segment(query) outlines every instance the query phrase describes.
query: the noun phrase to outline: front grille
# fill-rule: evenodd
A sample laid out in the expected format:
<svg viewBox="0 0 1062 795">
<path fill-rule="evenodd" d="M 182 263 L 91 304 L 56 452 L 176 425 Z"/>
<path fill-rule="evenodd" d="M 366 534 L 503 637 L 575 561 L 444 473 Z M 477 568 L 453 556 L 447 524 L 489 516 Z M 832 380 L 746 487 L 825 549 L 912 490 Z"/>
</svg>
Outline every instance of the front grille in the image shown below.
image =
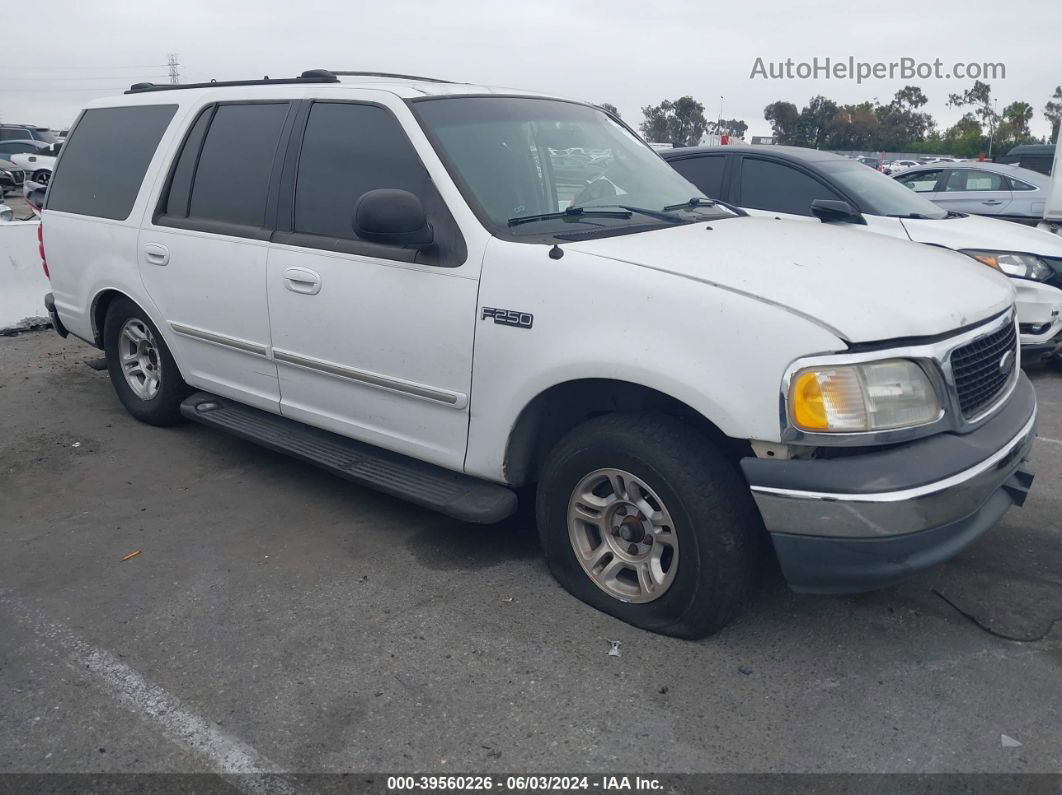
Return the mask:
<svg viewBox="0 0 1062 795">
<path fill-rule="evenodd" d="M 16 185 L 23 185 L 25 177 L 24 171 L 20 170 L 9 170 L 12 176 Z"/>
<path fill-rule="evenodd" d="M 960 407 L 965 418 L 970 419 L 992 404 L 1008 386 L 1018 365 L 1015 329 L 1011 322 L 1002 328 L 979 338 L 953 351 L 950 358 L 953 377 Z"/>
</svg>

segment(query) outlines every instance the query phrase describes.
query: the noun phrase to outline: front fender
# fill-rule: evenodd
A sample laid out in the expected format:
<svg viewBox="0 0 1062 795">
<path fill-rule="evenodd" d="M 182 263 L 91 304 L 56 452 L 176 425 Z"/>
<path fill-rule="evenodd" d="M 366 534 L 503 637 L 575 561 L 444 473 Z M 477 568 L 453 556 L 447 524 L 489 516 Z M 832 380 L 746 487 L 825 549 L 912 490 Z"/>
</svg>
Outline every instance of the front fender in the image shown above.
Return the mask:
<svg viewBox="0 0 1062 795">
<path fill-rule="evenodd" d="M 792 360 L 813 353 L 844 350 L 843 341 L 808 319 L 786 309 L 704 283 L 623 262 L 567 251 L 562 259 L 550 259 L 546 247 L 495 240 L 489 244 L 484 262 L 477 315 L 466 472 L 502 481 L 506 444 L 520 412 L 538 395 L 556 385 L 575 380 L 597 378 L 624 381 L 653 389 L 688 405 L 734 439 L 780 440 L 779 393 L 783 372 Z M 534 315 L 531 328 L 495 323 L 483 307 L 511 310 Z"/>
</svg>

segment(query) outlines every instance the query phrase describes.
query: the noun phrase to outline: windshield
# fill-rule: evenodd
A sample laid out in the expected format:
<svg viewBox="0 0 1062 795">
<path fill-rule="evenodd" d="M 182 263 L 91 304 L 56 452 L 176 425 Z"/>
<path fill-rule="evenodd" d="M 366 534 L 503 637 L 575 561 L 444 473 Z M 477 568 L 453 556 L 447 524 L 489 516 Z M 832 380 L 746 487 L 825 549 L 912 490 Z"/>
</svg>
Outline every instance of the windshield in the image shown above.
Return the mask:
<svg viewBox="0 0 1062 795">
<path fill-rule="evenodd" d="M 677 224 L 734 214 L 707 201 L 705 196 L 626 129 L 601 110 L 575 103 L 537 98 L 484 97 L 449 97 L 414 102 L 414 110 L 459 186 L 483 222 L 494 232 L 507 236 L 572 234 L 597 229 L 613 234 L 627 227 L 636 232 L 648 225 Z"/>
<path fill-rule="evenodd" d="M 876 215 L 941 219 L 948 217 L 948 212 L 920 196 L 888 176 L 855 162 L 822 162 L 818 164 L 830 177 L 848 192 L 856 196 L 869 214 Z"/>
</svg>

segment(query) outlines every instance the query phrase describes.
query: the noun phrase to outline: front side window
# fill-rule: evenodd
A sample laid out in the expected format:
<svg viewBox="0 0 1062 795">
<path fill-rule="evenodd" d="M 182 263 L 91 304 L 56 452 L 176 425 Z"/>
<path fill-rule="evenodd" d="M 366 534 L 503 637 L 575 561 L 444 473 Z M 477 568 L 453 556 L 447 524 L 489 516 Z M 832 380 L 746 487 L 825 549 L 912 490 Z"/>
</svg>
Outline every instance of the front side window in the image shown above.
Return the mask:
<svg viewBox="0 0 1062 795">
<path fill-rule="evenodd" d="M 162 137 L 177 109 L 177 105 L 140 105 L 123 107 L 89 109 L 82 114 L 64 147 L 63 156 L 52 178 L 47 197 L 47 209 L 124 221 L 129 216 L 147 170 Z"/>
<path fill-rule="evenodd" d="M 942 173 L 941 169 L 934 169 L 902 175 L 896 178 L 896 181 L 917 193 L 930 192 L 935 191 L 937 183 Z"/>
<path fill-rule="evenodd" d="M 623 234 L 625 229 L 641 232 L 647 225 L 671 225 L 712 217 L 732 217 L 732 213 L 718 206 L 694 207 L 689 200 L 707 198 L 623 126 L 598 109 L 576 103 L 529 97 L 447 97 L 413 102 L 415 114 L 481 221 L 493 232 L 511 237 L 594 233 Z"/>
<path fill-rule="evenodd" d="M 294 231 L 345 239 L 355 239 L 352 223 L 356 202 L 364 193 L 381 188 L 401 189 L 416 194 L 423 202 L 431 180 L 396 119 L 385 108 L 369 105 L 318 102 L 313 105 L 309 115 L 299 160 L 294 209 Z"/>
<path fill-rule="evenodd" d="M 810 216 L 812 202 L 818 199 L 833 200 L 843 200 L 840 196 L 812 177 L 789 166 L 756 158 L 745 158 L 742 163 L 740 186 L 740 204 L 744 207 L 791 214 Z"/>
<path fill-rule="evenodd" d="M 1003 176 L 993 172 L 970 169 L 957 169 L 950 172 L 944 188 L 944 192 L 985 191 L 1000 191 L 1008 189 Z"/>
<path fill-rule="evenodd" d="M 881 173 L 844 159 L 816 163 L 828 175 L 832 182 L 857 199 L 864 212 L 877 215 L 917 218 L 944 219 L 948 216 L 947 212 L 923 197 L 917 196 L 899 182 L 903 179 L 895 180 Z"/>
</svg>

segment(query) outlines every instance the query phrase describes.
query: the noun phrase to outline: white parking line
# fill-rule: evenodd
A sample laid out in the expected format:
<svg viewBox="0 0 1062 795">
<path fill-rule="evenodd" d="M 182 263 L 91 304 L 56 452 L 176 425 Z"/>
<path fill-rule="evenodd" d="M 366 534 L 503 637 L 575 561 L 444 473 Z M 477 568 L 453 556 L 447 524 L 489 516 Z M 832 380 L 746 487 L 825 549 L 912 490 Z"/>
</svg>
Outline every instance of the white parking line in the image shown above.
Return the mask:
<svg viewBox="0 0 1062 795">
<path fill-rule="evenodd" d="M 176 697 L 154 684 L 109 652 L 91 645 L 63 626 L 50 620 L 40 611 L 12 595 L 0 593 L 0 604 L 20 623 L 32 631 L 46 648 L 65 657 L 71 668 L 83 675 L 88 672 L 99 687 L 124 707 L 160 728 L 170 739 L 207 760 L 213 769 L 235 788 L 248 793 L 296 793 L 288 781 L 267 774 L 279 772 L 280 768 L 265 758 L 252 747 L 238 738 L 220 730 L 206 719 L 186 709 Z"/>
<path fill-rule="evenodd" d="M 1038 437 L 1037 441 L 1047 442 L 1053 444 L 1062 446 L 1062 441 L 1057 440 L 1046 437 Z"/>
</svg>

